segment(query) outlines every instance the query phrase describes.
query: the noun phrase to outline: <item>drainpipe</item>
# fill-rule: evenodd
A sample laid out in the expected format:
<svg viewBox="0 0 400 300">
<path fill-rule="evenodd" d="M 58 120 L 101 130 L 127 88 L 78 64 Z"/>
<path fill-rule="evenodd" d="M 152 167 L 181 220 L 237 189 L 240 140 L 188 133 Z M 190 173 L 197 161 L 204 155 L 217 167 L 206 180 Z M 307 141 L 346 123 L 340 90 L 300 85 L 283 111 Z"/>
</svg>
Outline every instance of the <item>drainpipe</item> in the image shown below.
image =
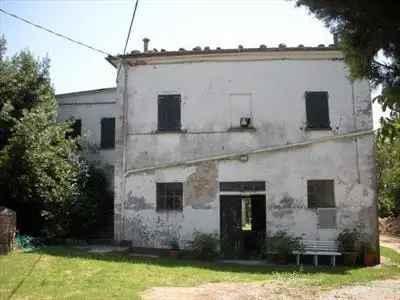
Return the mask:
<svg viewBox="0 0 400 300">
<path fill-rule="evenodd" d="M 128 96 L 127 86 L 128 82 L 128 67 L 127 62 L 123 59 L 121 62 L 121 66 L 123 74 L 123 80 L 122 103 L 122 120 L 121 124 L 122 144 L 122 160 L 120 166 L 121 170 L 121 174 L 120 197 L 120 209 L 121 223 L 119 236 L 122 241 L 125 237 L 125 227 L 126 229 L 124 210 L 124 206 L 126 191 L 126 179 L 123 175 L 126 171 L 126 163 L 127 141 L 127 118 Z"/>
<path fill-rule="evenodd" d="M 357 132 L 357 128 L 356 109 L 355 97 L 354 88 L 354 82 L 352 79 L 351 84 L 352 101 L 353 125 L 353 131 Z M 359 159 L 359 150 L 358 137 L 355 137 L 354 140 L 355 145 L 356 163 L 357 181 L 359 185 L 361 182 L 360 168 Z"/>
</svg>

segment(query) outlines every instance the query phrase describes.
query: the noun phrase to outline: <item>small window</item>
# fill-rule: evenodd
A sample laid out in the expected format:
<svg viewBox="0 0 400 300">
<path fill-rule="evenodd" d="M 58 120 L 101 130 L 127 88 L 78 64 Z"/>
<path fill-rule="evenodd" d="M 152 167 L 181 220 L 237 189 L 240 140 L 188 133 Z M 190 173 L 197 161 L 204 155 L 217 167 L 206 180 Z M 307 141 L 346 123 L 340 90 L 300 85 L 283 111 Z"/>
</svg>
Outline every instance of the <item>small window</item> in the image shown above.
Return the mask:
<svg viewBox="0 0 400 300">
<path fill-rule="evenodd" d="M 230 110 L 231 124 L 231 128 L 252 128 L 253 124 L 252 113 L 251 94 L 230 94 Z"/>
<path fill-rule="evenodd" d="M 310 180 L 307 182 L 308 200 L 308 208 L 335 208 L 334 193 L 334 180 Z"/>
<path fill-rule="evenodd" d="M 331 129 L 330 124 L 329 114 L 328 99 L 328 92 L 324 91 L 309 91 L 305 93 L 306 103 L 307 129 Z"/>
<path fill-rule="evenodd" d="M 76 119 L 71 126 L 72 131 L 66 133 L 66 138 L 78 138 L 76 137 L 81 136 L 81 130 L 82 124 L 81 126 L 81 121 L 80 119 Z"/>
<path fill-rule="evenodd" d="M 101 121 L 101 148 L 104 149 L 111 149 L 115 147 L 115 118 L 103 118 Z"/>
<path fill-rule="evenodd" d="M 174 182 L 175 183 L 157 183 L 156 187 L 157 199 L 157 211 L 164 210 L 182 210 L 183 203 L 182 190 L 182 183 L 178 183 Z"/>
<path fill-rule="evenodd" d="M 158 95 L 158 130 L 163 131 L 179 131 L 181 128 L 181 95 Z"/>
</svg>

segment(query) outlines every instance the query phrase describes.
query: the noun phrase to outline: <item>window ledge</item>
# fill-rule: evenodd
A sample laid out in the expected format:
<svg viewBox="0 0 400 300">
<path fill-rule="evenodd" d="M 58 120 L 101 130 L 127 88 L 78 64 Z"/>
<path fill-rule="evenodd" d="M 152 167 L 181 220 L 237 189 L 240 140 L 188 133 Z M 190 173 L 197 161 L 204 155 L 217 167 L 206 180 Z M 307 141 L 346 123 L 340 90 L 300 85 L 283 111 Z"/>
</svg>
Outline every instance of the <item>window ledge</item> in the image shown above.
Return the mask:
<svg viewBox="0 0 400 300">
<path fill-rule="evenodd" d="M 251 126 L 249 127 L 232 127 L 228 129 L 228 132 L 241 132 L 256 131 L 256 128 Z"/>
<path fill-rule="evenodd" d="M 98 150 L 103 151 L 115 150 L 115 147 L 111 148 L 101 148 Z"/>
<path fill-rule="evenodd" d="M 332 131 L 332 128 L 331 127 L 325 128 L 314 128 L 306 127 L 305 130 L 308 131 Z"/>
<path fill-rule="evenodd" d="M 173 129 L 169 130 L 163 130 L 158 129 L 154 131 L 153 132 L 153 133 L 158 134 L 165 134 L 163 133 L 167 134 L 170 133 L 168 134 L 174 133 L 178 134 L 187 133 L 187 130 L 183 129 L 171 130 Z"/>
</svg>

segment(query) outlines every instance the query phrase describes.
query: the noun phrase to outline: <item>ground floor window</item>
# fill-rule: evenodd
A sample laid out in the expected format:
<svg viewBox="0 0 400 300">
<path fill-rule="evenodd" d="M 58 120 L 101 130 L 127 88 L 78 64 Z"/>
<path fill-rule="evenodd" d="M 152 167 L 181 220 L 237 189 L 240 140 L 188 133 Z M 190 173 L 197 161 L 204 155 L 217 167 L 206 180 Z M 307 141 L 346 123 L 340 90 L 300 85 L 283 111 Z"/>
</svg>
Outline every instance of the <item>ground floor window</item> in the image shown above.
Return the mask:
<svg viewBox="0 0 400 300">
<path fill-rule="evenodd" d="M 325 229 L 336 228 L 336 210 L 335 206 L 334 185 L 334 180 L 310 180 L 307 182 L 308 200 L 308 207 L 317 209 L 318 221 L 318 228 Z"/>
<path fill-rule="evenodd" d="M 334 191 L 334 180 L 308 180 L 307 184 L 308 200 L 308 208 L 335 208 Z"/>
<path fill-rule="evenodd" d="M 156 183 L 156 207 L 157 211 L 170 210 L 182 210 L 183 204 L 183 198 L 182 193 L 183 195 L 182 183 L 176 182 L 171 182 L 167 183 Z"/>
</svg>

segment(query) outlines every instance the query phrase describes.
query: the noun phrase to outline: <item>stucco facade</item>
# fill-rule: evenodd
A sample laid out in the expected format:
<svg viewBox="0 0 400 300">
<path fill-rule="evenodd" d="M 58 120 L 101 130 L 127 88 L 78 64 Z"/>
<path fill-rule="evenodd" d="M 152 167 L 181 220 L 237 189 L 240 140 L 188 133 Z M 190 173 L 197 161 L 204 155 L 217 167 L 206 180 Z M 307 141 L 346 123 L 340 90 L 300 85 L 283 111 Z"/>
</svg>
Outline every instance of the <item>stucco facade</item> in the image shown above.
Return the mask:
<svg viewBox="0 0 400 300">
<path fill-rule="evenodd" d="M 367 81 L 351 81 L 340 51 L 334 48 L 284 48 L 237 51 L 173 53 L 133 54 L 120 57 L 122 65 L 117 82 L 115 111 L 116 120 L 114 236 L 116 241 L 129 240 L 134 247 L 168 248 L 172 240 L 177 240 L 181 247 L 186 247 L 196 231 L 221 234 L 221 195 L 241 195 L 256 194 L 265 195 L 266 235 L 282 230 L 307 239 L 333 240 L 342 229 L 362 225 L 373 242 L 377 242 L 377 221 L 375 167 L 370 91 Z M 325 229 L 318 224 L 318 209 L 307 207 L 307 180 L 326 180 L 334 181 L 334 191 L 336 227 Z M 307 128 L 305 96 L 306 91 L 326 91 L 329 95 L 329 116 L 331 130 L 311 130 Z M 159 132 L 157 97 L 166 94 L 180 95 L 181 130 L 176 132 Z M 183 186 L 183 201 L 182 210 L 160 211 L 156 209 L 156 184 L 162 182 L 181 182 Z M 223 192 L 220 188 L 222 182 L 245 182 L 249 181 L 265 182 L 265 189 L 261 191 Z M 246 116 L 251 118 L 251 128 L 239 128 L 236 101 L 243 104 Z M 118 60 L 109 58 L 113 64 L 118 65 Z"/>
<path fill-rule="evenodd" d="M 104 169 L 110 183 L 110 189 L 113 190 L 115 152 L 113 148 L 105 149 L 101 148 L 101 120 L 105 118 L 115 118 L 116 114 L 116 88 L 107 88 L 102 89 L 76 92 L 56 95 L 58 106 L 58 121 L 73 120 L 80 120 L 81 124 L 81 136 L 83 142 L 86 158 L 95 165 Z"/>
</svg>

